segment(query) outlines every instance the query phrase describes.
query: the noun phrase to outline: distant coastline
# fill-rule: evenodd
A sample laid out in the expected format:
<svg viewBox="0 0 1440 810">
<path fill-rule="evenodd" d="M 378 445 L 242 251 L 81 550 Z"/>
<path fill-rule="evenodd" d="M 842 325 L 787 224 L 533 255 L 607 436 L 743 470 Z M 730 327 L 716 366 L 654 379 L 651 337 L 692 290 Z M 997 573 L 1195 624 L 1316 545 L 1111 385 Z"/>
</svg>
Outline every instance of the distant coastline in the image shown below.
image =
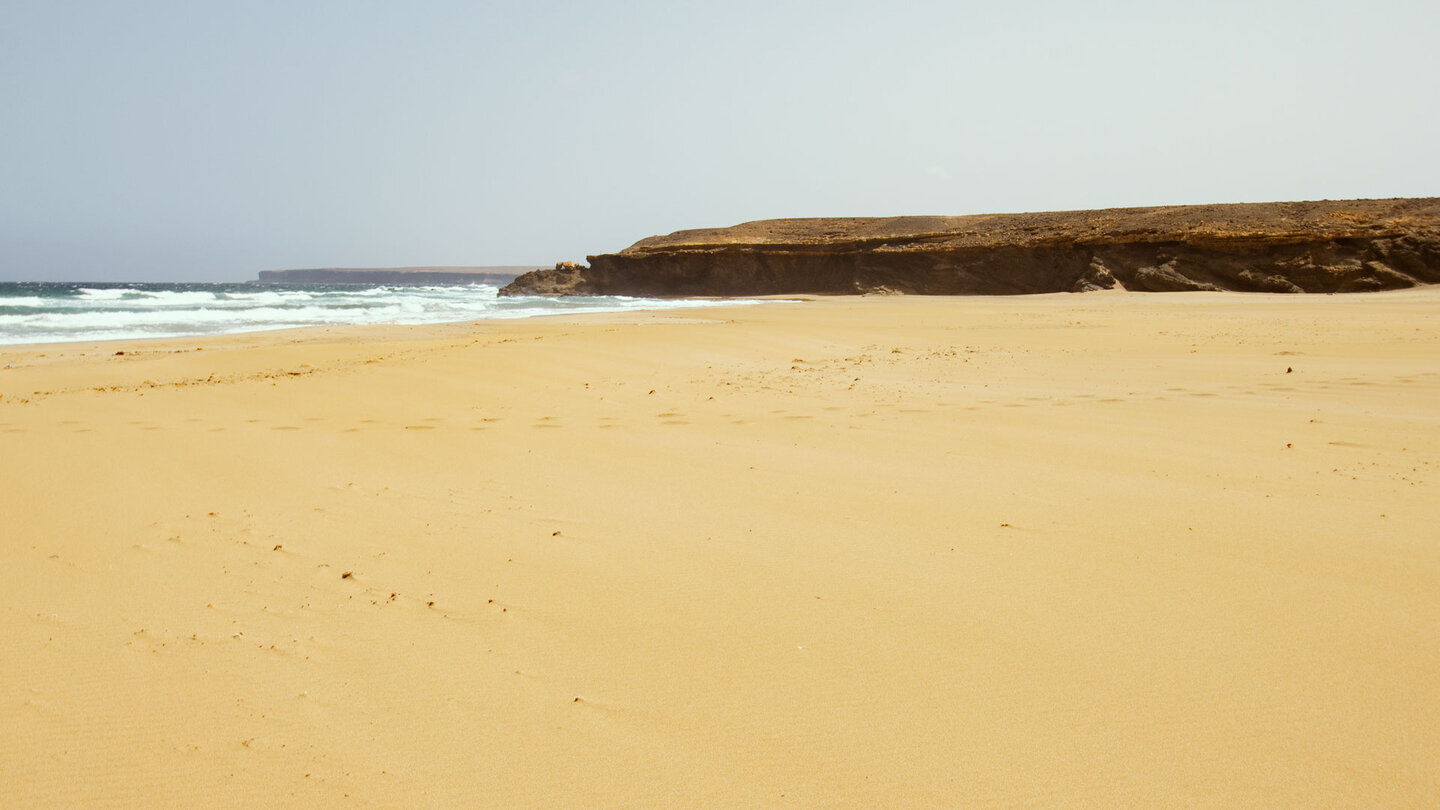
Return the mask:
<svg viewBox="0 0 1440 810">
<path fill-rule="evenodd" d="M 262 283 L 387 284 L 468 284 L 479 283 L 497 285 L 508 284 L 521 274 L 537 269 L 535 265 L 513 266 L 428 266 L 373 268 L 322 268 L 271 270 L 260 271 L 257 280 Z"/>
</svg>

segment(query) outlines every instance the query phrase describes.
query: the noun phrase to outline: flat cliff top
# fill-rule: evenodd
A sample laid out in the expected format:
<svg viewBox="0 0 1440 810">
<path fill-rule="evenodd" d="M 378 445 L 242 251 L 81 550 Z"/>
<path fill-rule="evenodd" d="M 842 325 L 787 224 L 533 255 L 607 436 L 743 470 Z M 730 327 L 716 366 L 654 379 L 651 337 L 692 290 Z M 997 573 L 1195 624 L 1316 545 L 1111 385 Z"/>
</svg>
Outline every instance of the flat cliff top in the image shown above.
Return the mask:
<svg viewBox="0 0 1440 810">
<path fill-rule="evenodd" d="M 1419 232 L 1440 232 L 1440 198 L 1403 198 L 1395 199 L 1222 204 L 959 216 L 908 216 L 877 218 L 803 218 L 753 221 L 726 228 L 692 229 L 644 239 L 620 252 L 620 256 L 679 250 L 723 249 L 737 247 L 814 247 L 854 245 L 883 246 L 886 242 L 937 247 L 981 247 L 1037 245 L 1061 242 L 1092 243 L 1262 239 L 1269 240 L 1370 237 Z"/>
</svg>

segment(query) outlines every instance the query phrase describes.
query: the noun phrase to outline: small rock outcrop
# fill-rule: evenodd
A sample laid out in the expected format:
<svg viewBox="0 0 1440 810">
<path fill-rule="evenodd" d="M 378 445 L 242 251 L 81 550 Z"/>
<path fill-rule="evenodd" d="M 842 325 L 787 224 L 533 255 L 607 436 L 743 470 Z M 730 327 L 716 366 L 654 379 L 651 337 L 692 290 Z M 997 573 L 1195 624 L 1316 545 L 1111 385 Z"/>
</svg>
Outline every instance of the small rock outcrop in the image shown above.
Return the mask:
<svg viewBox="0 0 1440 810">
<path fill-rule="evenodd" d="M 574 262 L 563 261 L 556 263 L 553 269 L 540 269 L 524 274 L 500 290 L 500 295 L 522 295 L 551 296 L 605 294 L 591 291 L 585 276 L 589 268 Z M 524 278 L 523 286 L 516 286 Z"/>
<path fill-rule="evenodd" d="M 590 256 L 588 266 L 566 263 L 522 275 L 500 292 L 505 295 L 629 295 L 662 297 L 895 292 L 921 294 L 1010 294 L 1119 289 L 1159 292 L 1205 290 L 1324 293 L 1386 290 L 1440 282 L 1440 198 L 1423 198 L 1159 207 L 951 217 L 837 218 L 765 220 L 719 229 L 690 230 L 645 239 L 618 253 Z"/>
</svg>

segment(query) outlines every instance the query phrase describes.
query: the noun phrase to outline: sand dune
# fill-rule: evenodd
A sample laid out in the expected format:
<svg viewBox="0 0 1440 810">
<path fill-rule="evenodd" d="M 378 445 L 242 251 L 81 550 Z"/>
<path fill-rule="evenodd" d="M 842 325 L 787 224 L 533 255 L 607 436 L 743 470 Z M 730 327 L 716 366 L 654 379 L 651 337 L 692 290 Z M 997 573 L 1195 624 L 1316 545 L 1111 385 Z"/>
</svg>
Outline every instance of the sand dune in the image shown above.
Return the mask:
<svg viewBox="0 0 1440 810">
<path fill-rule="evenodd" d="M 440 326 L 317 330 L 194 340 L 0 349 L 0 635 L 0 771 L 4 806 L 1109 807 L 1430 807 L 1440 804 L 1440 336 L 1440 292 L 1431 289 L 1345 297 L 1223 294 L 831 299 L 760 306 Z"/>
</svg>

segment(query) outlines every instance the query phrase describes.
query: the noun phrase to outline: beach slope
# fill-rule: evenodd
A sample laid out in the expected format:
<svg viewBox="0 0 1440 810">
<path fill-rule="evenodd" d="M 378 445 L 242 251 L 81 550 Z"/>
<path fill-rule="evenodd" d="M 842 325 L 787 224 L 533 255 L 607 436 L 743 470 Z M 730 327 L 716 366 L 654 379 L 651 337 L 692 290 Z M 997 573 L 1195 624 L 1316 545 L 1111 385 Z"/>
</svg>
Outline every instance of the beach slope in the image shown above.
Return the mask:
<svg viewBox="0 0 1440 810">
<path fill-rule="evenodd" d="M 436 326 L 314 330 L 206 339 L 0 349 L 0 727 L 5 806 L 374 807 L 1430 807 L 1440 803 L 1440 542 L 1440 292 L 1424 289 L 1359 296 L 1139 295 L 842 298 L 741 307 Z"/>
</svg>

